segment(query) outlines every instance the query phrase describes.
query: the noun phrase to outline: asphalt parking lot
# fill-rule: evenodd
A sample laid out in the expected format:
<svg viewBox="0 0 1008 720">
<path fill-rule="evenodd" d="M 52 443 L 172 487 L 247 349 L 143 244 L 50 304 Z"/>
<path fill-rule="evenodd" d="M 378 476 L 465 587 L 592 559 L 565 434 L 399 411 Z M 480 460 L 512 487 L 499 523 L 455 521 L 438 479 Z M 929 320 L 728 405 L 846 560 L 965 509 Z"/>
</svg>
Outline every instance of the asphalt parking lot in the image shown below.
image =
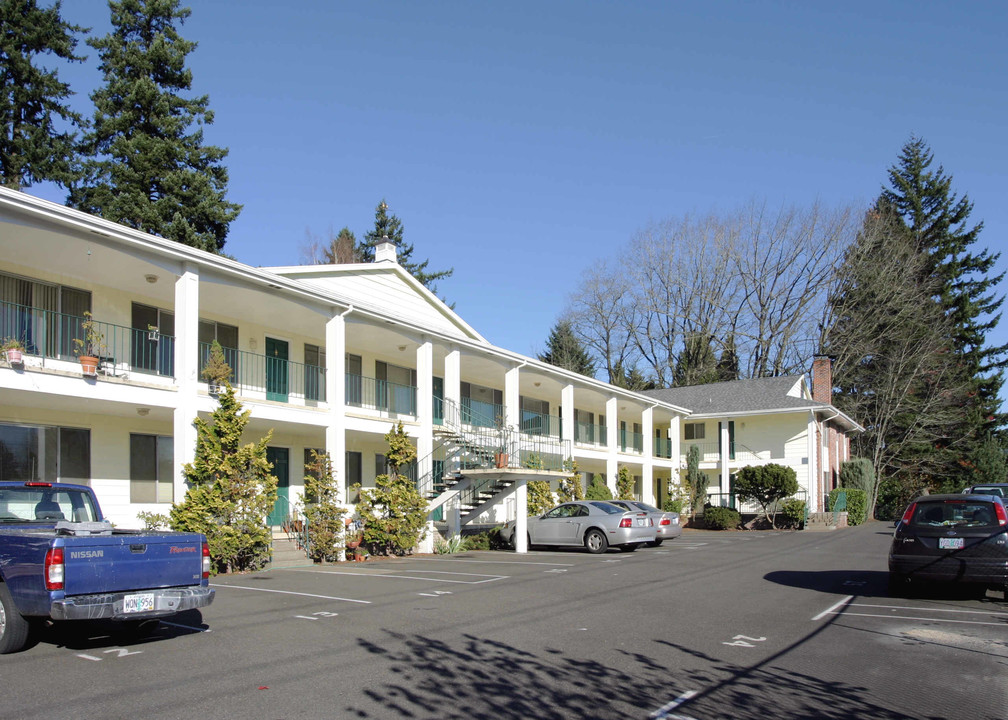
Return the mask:
<svg viewBox="0 0 1008 720">
<path fill-rule="evenodd" d="M 830 533 L 688 533 L 657 548 L 595 556 L 579 551 L 481 552 L 305 567 L 215 578 L 216 599 L 212 607 L 160 623 L 148 639 L 121 638 L 107 628 L 50 628 L 25 652 L 0 658 L 6 688 L 0 699 L 1 718 L 203 718 L 767 718 L 1005 718 L 1008 705 L 1008 605 L 999 591 L 980 598 L 937 592 L 910 599 L 887 597 L 885 570 L 890 528 L 877 524 Z"/>
</svg>

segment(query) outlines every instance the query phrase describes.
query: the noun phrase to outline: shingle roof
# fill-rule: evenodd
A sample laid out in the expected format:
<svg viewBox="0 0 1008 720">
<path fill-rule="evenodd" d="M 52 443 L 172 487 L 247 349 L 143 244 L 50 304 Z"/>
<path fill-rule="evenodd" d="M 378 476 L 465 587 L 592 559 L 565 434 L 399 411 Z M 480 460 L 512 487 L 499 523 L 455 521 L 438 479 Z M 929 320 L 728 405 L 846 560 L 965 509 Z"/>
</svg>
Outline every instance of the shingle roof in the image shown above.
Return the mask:
<svg viewBox="0 0 1008 720">
<path fill-rule="evenodd" d="M 663 401 L 684 407 L 699 415 L 775 411 L 791 409 L 827 408 L 831 405 L 802 397 L 795 387 L 803 380 L 802 376 L 783 376 L 785 377 L 747 379 L 725 382 L 645 391 L 645 393 Z M 797 396 L 788 392 L 798 392 Z"/>
</svg>

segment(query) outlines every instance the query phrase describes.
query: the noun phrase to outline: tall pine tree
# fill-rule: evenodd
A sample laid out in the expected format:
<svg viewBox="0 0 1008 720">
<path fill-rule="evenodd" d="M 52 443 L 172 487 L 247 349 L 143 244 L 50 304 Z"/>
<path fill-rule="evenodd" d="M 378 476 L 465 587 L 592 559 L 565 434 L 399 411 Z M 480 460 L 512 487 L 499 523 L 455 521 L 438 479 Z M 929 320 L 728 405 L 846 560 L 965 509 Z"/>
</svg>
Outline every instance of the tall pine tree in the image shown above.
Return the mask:
<svg viewBox="0 0 1008 720">
<path fill-rule="evenodd" d="M 70 189 L 69 205 L 119 223 L 212 252 L 221 252 L 230 226 L 242 207 L 225 199 L 228 173 L 222 162 L 228 150 L 203 143 L 202 125 L 213 122 L 206 95 L 188 99 L 181 94 L 192 89 L 192 75 L 184 61 L 197 45 L 180 37 L 177 27 L 191 14 L 188 8 L 179 8 L 179 0 L 124 0 L 110 2 L 112 33 L 88 43 L 98 51 L 105 84 L 90 95 L 96 107 L 92 129 L 85 137 L 84 177 Z"/>
<path fill-rule="evenodd" d="M 1003 443 L 1007 416 L 1001 412 L 998 395 L 1003 383 L 1003 372 L 1008 362 L 1008 344 L 996 347 L 987 345 L 986 334 L 997 325 L 1000 317 L 999 309 L 1004 299 L 994 290 L 1005 274 L 992 274 L 999 255 L 977 245 L 983 223 L 971 225 L 969 220 L 973 206 L 966 196 L 958 198 L 952 190 L 952 179 L 940 165 L 933 170 L 933 153 L 923 139 L 912 137 L 903 147 L 897 164 L 889 169 L 890 188 L 883 188 L 882 197 L 902 218 L 916 244 L 917 251 L 926 258 L 924 271 L 935 284 L 936 296 L 952 326 L 951 349 L 958 361 L 960 377 L 971 385 L 961 413 L 960 427 L 955 431 L 949 448 L 958 458 L 958 478 L 948 478 L 959 485 L 983 478 L 976 477 L 986 443 L 993 439 Z"/>
<path fill-rule="evenodd" d="M 573 331 L 571 323 L 565 320 L 559 320 L 551 331 L 547 341 L 547 350 L 538 356 L 540 360 L 590 377 L 594 377 L 595 365 L 590 355 Z"/>
<path fill-rule="evenodd" d="M 0 0 L 0 132 L 0 185 L 17 190 L 46 180 L 68 187 L 73 179 L 77 128 L 81 127 L 82 119 L 65 101 L 73 94 L 68 85 L 59 79 L 57 71 L 40 65 L 39 56 L 49 56 L 79 63 L 86 58 L 75 54 L 78 33 L 87 29 L 62 21 L 60 1 L 48 9 L 39 9 L 36 0 Z"/>
<path fill-rule="evenodd" d="M 414 249 L 413 244 L 406 243 L 403 238 L 403 224 L 397 216 L 388 214 L 388 207 L 384 199 L 376 207 L 374 229 L 365 234 L 365 241 L 361 244 L 358 254 L 363 262 L 372 262 L 374 258 L 375 246 L 386 237 L 397 246 L 397 260 L 400 265 L 432 292 L 436 292 L 436 281 L 452 276 L 453 268 L 447 270 L 427 272 L 428 259 L 418 263 L 411 260 Z"/>
</svg>

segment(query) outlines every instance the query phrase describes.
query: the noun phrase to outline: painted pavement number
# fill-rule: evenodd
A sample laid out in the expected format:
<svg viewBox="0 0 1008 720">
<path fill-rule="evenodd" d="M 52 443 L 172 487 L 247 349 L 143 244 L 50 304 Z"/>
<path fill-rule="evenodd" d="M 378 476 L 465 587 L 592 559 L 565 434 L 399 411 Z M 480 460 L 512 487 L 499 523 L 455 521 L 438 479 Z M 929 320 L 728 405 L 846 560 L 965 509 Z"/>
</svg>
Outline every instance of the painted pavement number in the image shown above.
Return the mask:
<svg viewBox="0 0 1008 720">
<path fill-rule="evenodd" d="M 104 650 L 102 654 L 107 655 L 111 654 L 115 656 L 116 659 L 132 655 L 142 654 L 142 651 L 136 650 L 131 651 L 125 648 L 117 647 Z M 107 658 L 99 657 L 84 653 L 78 653 L 77 657 L 90 661 L 99 662 Z"/>
<path fill-rule="evenodd" d="M 309 615 L 294 615 L 295 618 L 313 621 L 317 621 L 324 618 L 338 617 L 338 613 L 329 611 L 317 611 Z"/>
<path fill-rule="evenodd" d="M 737 635 L 732 638 L 732 641 L 723 641 L 722 644 L 737 647 L 741 647 L 752 648 L 756 646 L 752 643 L 757 643 L 766 641 L 767 637 L 759 637 L 757 638 L 744 635 Z"/>
</svg>

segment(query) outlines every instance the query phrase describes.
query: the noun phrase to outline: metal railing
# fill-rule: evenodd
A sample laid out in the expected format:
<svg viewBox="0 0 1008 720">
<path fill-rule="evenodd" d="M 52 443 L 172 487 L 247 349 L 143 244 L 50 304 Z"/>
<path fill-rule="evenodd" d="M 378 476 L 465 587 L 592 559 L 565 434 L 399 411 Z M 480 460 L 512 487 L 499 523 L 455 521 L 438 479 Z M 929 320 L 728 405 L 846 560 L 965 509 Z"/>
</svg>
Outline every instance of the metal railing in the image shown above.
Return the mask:
<svg viewBox="0 0 1008 720">
<path fill-rule="evenodd" d="M 653 452 L 655 457 L 670 459 L 672 458 L 672 443 L 670 439 L 666 438 L 654 438 Z"/>
<path fill-rule="evenodd" d="M 562 425 L 560 417 L 529 411 L 522 411 L 521 415 L 520 430 L 523 433 L 533 435 L 543 435 L 556 438 L 560 438 L 562 433 Z"/>
<path fill-rule="evenodd" d="M 643 453 L 644 442 L 642 433 L 626 430 L 621 428 L 618 436 L 619 450 L 622 452 L 631 452 L 639 454 Z"/>
<path fill-rule="evenodd" d="M 737 510 L 742 513 L 762 513 L 763 509 L 757 502 L 749 500 L 745 501 L 739 499 L 735 492 L 709 492 L 707 494 L 707 502 L 716 507 L 726 507 Z M 769 510 L 772 514 L 779 513 L 785 502 L 795 499 L 805 502 L 805 522 L 807 523 L 809 512 L 807 498 L 807 491 L 800 490 L 792 496 L 775 501 L 770 505 Z"/>
<path fill-rule="evenodd" d="M 586 445 L 605 446 L 607 443 L 607 426 L 577 422 L 574 427 L 575 436 L 573 440 L 577 443 Z"/>
<path fill-rule="evenodd" d="M 88 318 L 7 302 L 0 302 L 0 338 L 15 338 L 25 345 L 25 353 L 48 359 L 75 360 L 80 354 L 80 345 L 85 339 L 84 323 Z M 136 372 L 173 377 L 175 340 L 173 336 L 145 329 L 132 328 L 92 319 L 93 331 L 99 340 L 95 349 L 103 373 L 114 374 Z"/>
<path fill-rule="evenodd" d="M 345 403 L 350 406 L 378 411 L 385 415 L 393 416 L 402 415 L 415 417 L 417 413 L 417 388 L 374 378 L 348 373 L 345 377 Z"/>
<path fill-rule="evenodd" d="M 321 401 L 325 401 L 325 368 L 266 355 L 249 352 L 223 346 L 225 360 L 231 369 L 230 383 L 238 393 L 258 392 L 265 393 L 266 399 L 281 402 L 289 402 L 292 397 Z M 201 374 L 209 359 L 211 343 L 200 342 L 199 347 L 199 369 Z"/>
</svg>

